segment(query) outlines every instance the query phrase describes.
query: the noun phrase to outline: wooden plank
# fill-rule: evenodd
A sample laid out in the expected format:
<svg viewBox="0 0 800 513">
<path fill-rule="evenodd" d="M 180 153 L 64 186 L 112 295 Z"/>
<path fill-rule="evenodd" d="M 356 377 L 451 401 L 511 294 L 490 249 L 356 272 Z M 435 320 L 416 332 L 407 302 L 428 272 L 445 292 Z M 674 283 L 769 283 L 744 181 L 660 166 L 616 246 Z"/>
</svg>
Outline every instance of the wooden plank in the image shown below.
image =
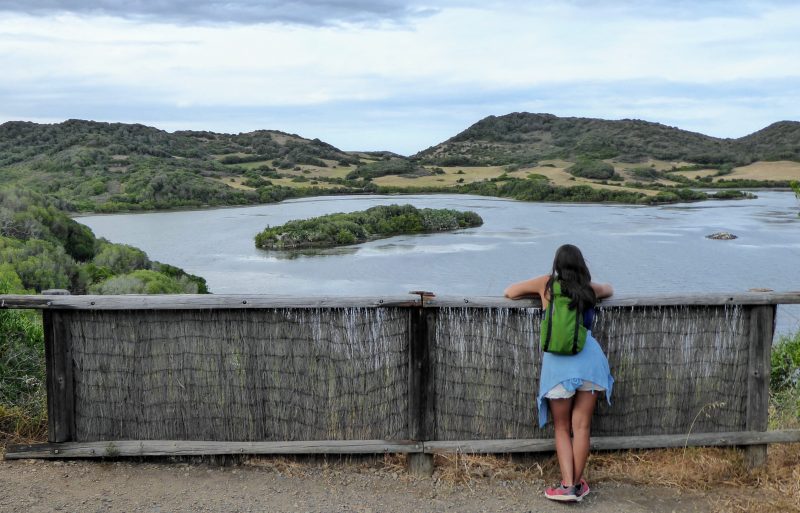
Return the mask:
<svg viewBox="0 0 800 513">
<path fill-rule="evenodd" d="M 800 291 L 789 291 L 787 292 L 766 292 L 724 293 L 681 295 L 619 295 L 602 301 L 598 306 L 603 307 L 665 306 L 680 305 L 692 306 L 697 305 L 747 305 L 800 304 Z M 541 308 L 541 301 L 535 297 L 512 300 L 497 296 L 437 296 L 425 300 L 425 307 L 508 308 Z"/>
<path fill-rule="evenodd" d="M 750 314 L 750 339 L 749 343 L 746 430 L 751 431 L 766 431 L 768 423 L 770 363 L 770 357 L 774 328 L 775 306 L 768 305 L 752 307 Z M 754 468 L 766 464 L 767 452 L 767 445 L 755 445 L 747 448 L 745 454 L 745 461 L 748 468 Z"/>
<path fill-rule="evenodd" d="M 244 295 L 182 294 L 180 295 L 80 295 L 72 296 L 50 295 L 0 295 L 0 308 L 51 309 L 110 310 L 131 310 L 154 309 L 167 310 L 297 308 L 339 308 L 362 307 L 380 308 L 385 307 L 419 307 L 420 301 L 418 296 L 411 295 L 376 297 L 332 297 L 322 296 L 310 297 L 267 295 Z"/>
<path fill-rule="evenodd" d="M 374 440 L 333 441 L 265 442 L 173 441 L 167 440 L 80 442 L 10 445 L 5 459 L 50 458 L 80 458 L 130 456 L 174 456 L 240 454 L 324 454 L 421 453 L 455 452 L 476 453 L 546 452 L 554 450 L 553 439 L 505 440 L 431 441 L 427 442 Z M 704 433 L 668 435 L 618 437 L 591 437 L 592 450 L 608 450 L 662 448 L 693 446 L 736 446 L 773 443 L 800 443 L 800 429 L 759 432 Z"/>
<path fill-rule="evenodd" d="M 426 440 L 433 436 L 431 429 L 433 417 L 432 411 L 433 405 L 432 387 L 430 367 L 430 355 L 435 317 L 434 313 L 421 308 L 416 308 L 410 311 L 409 320 L 409 357 L 408 361 L 409 369 L 409 393 L 408 397 L 409 411 L 408 421 L 409 435 L 412 440 Z M 431 455 L 419 453 L 409 457 L 408 468 L 411 473 L 419 475 L 431 475 L 433 471 L 433 459 Z"/>
<path fill-rule="evenodd" d="M 177 441 L 173 440 L 146 440 L 138 441 L 70 442 L 65 443 L 27 444 L 9 446 L 5 459 L 50 458 L 85 458 L 131 456 L 179 456 L 202 455 L 244 454 L 369 454 L 392 453 L 422 453 L 423 447 L 421 443 L 412 441 L 382 440 L 262 442 Z"/>
<path fill-rule="evenodd" d="M 43 311 L 43 323 L 45 344 L 48 423 L 48 441 L 53 442 L 64 442 L 72 440 L 74 435 L 74 405 L 72 357 L 68 339 L 66 335 L 65 325 L 59 312 Z"/>
<path fill-rule="evenodd" d="M 84 295 L 72 296 L 50 295 L 0 295 L 0 308 L 115 310 L 161 309 L 244 309 L 275 308 L 418 307 L 421 299 L 415 295 L 375 297 L 319 296 L 306 297 L 269 295 L 199 295 L 183 294 L 179 295 Z M 664 306 L 675 305 L 709 305 L 744 304 L 755 305 L 800 304 L 800 291 L 787 292 L 754 292 L 725 294 L 667 295 L 621 295 L 602 301 L 601 307 Z M 540 308 L 541 302 L 535 298 L 512 300 L 497 296 L 474 297 L 456 296 L 425 297 L 425 307 L 510 308 Z"/>
<path fill-rule="evenodd" d="M 409 311 L 408 346 L 408 417 L 409 437 L 413 440 L 425 440 L 424 426 L 425 406 L 422 398 L 423 394 L 423 373 L 428 371 L 423 368 L 425 356 L 422 345 L 428 341 L 425 336 L 424 313 L 420 307 Z"/>
<path fill-rule="evenodd" d="M 744 446 L 774 443 L 800 443 L 800 430 L 783 430 L 777 431 L 726 432 L 722 433 L 704 433 L 665 435 L 591 437 L 591 449 L 596 450 L 611 450 L 710 446 Z M 427 453 L 450 452 L 481 453 L 546 452 L 555 450 L 553 439 L 510 439 L 504 440 L 431 441 L 425 442 L 423 450 Z"/>
<path fill-rule="evenodd" d="M 435 342 L 435 329 L 436 315 L 435 311 L 427 311 L 419 308 L 412 311 L 410 318 L 409 341 L 409 426 L 410 438 L 414 440 L 425 440 L 435 437 L 434 424 L 434 385 L 431 373 L 431 367 L 430 354 Z"/>
</svg>

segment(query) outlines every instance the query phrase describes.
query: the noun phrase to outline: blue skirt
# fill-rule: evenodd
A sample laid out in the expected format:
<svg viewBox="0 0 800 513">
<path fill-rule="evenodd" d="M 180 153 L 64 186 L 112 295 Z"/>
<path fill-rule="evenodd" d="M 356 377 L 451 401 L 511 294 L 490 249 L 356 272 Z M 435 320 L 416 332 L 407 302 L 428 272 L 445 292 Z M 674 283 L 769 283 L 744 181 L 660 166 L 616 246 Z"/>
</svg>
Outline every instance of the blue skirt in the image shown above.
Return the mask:
<svg viewBox="0 0 800 513">
<path fill-rule="evenodd" d="M 582 385 L 585 380 L 605 388 L 606 399 L 611 405 L 611 397 L 614 380 L 610 372 L 608 361 L 599 344 L 590 331 L 587 335 L 586 344 L 581 352 L 575 355 L 558 355 L 544 351 L 542 361 L 539 391 L 537 401 L 539 416 L 539 426 L 543 427 L 547 424 L 548 412 L 548 405 L 545 394 L 558 384 L 570 391 L 575 391 Z"/>
</svg>

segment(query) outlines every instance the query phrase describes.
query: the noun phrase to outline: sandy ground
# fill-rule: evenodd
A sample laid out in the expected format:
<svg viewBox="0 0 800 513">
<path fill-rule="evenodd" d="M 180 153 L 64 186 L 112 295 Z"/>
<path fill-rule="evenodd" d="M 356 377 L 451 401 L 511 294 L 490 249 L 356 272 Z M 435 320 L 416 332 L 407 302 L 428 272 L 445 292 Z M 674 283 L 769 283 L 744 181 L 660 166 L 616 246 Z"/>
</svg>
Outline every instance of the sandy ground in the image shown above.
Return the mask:
<svg viewBox="0 0 800 513">
<path fill-rule="evenodd" d="M 705 512 L 711 509 L 709 499 L 702 494 L 681 492 L 666 488 L 636 486 L 609 482 L 592 484 L 592 493 L 579 504 L 554 504 L 542 497 L 544 481 L 527 479 L 501 480 L 484 478 L 458 483 L 443 479 L 436 472 L 432 478 L 413 477 L 397 466 L 387 466 L 380 462 L 352 464 L 292 463 L 259 460 L 244 464 L 224 466 L 182 463 L 15 460 L 0 462 L 0 512 L 225 512 L 466 512 L 545 512 L 590 511 L 598 513 L 671 512 Z"/>
</svg>

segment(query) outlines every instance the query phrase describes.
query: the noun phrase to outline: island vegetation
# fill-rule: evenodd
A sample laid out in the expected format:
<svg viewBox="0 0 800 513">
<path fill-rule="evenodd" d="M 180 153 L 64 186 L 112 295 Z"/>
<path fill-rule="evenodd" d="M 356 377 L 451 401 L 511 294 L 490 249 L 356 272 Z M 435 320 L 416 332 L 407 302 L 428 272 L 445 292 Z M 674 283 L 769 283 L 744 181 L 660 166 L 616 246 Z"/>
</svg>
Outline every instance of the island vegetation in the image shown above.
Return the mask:
<svg viewBox="0 0 800 513">
<path fill-rule="evenodd" d="M 373 207 L 363 211 L 350 213 L 337 213 L 304 220 L 294 220 L 280 226 L 268 227 L 254 238 L 256 246 L 263 249 L 279 250 L 330 247 L 360 243 L 366 241 L 398 235 L 449 231 L 464 228 L 481 226 L 483 222 L 479 215 L 470 211 L 463 212 L 449 209 L 418 209 L 410 205 L 391 205 Z"/>
</svg>

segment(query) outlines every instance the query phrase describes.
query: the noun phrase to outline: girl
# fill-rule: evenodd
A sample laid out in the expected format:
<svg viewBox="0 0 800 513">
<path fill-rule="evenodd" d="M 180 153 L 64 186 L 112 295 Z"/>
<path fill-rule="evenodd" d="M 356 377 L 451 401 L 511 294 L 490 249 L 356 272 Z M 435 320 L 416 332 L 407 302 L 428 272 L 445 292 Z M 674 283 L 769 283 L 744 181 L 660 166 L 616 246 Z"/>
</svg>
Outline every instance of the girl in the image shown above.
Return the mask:
<svg viewBox="0 0 800 513">
<path fill-rule="evenodd" d="M 580 501 L 591 491 L 582 474 L 589 454 L 590 425 L 597 398 L 596 392 L 605 392 L 609 405 L 613 383 L 606 356 L 589 331 L 583 350 L 575 355 L 564 356 L 543 352 L 539 393 L 537 398 L 540 428 L 547 424 L 548 406 L 553 415 L 556 449 L 562 478 L 560 484 L 544 490 L 548 499 L 560 501 Z M 570 309 L 577 308 L 583 315 L 584 326 L 590 330 L 594 316 L 594 307 L 598 299 L 611 296 L 614 292 L 610 284 L 591 283 L 591 276 L 581 252 L 576 246 L 567 244 L 560 247 L 556 252 L 551 274 L 510 285 L 505 291 L 505 296 L 514 299 L 535 294 L 540 296 L 545 310 L 550 302 L 553 281 L 558 281 L 563 295 L 571 298 Z"/>
</svg>

